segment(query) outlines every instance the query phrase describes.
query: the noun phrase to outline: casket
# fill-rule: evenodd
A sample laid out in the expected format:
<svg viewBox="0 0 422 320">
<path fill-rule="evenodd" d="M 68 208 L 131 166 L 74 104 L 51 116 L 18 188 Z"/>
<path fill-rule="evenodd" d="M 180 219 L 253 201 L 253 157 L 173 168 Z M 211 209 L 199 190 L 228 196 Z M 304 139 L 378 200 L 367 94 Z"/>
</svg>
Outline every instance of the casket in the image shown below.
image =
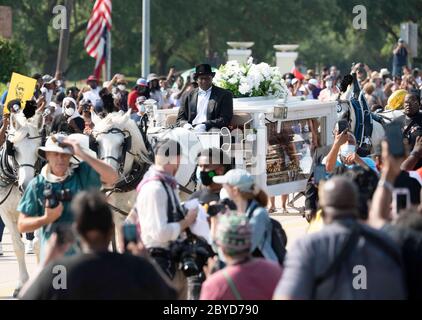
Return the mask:
<svg viewBox="0 0 422 320">
<path fill-rule="evenodd" d="M 242 142 L 233 144 L 230 149 L 231 154 L 237 167 L 246 169 L 253 174 L 258 185 L 272 195 L 288 194 L 304 190 L 310 173 L 313 151 L 316 146 L 325 146 L 333 143 L 332 131 L 336 121 L 336 102 L 322 102 L 315 100 L 302 100 L 297 97 L 290 97 L 287 101 L 266 97 L 234 98 L 234 115 L 232 123 L 229 127 L 233 135 L 239 136 L 239 132 L 243 133 L 243 138 L 231 138 Z M 167 110 L 155 110 L 155 123 L 159 126 L 165 126 L 172 125 L 179 109 L 169 109 Z M 284 116 L 280 119 L 280 108 L 287 108 Z"/>
</svg>

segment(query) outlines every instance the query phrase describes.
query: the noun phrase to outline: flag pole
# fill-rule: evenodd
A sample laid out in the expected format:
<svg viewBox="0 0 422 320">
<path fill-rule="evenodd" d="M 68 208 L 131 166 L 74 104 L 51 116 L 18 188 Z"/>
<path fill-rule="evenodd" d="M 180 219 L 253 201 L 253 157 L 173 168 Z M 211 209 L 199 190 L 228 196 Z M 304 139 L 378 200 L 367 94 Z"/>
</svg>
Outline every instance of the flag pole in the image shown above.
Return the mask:
<svg viewBox="0 0 422 320">
<path fill-rule="evenodd" d="M 109 81 L 111 80 L 111 30 L 108 30 L 107 39 L 107 67 L 106 80 Z"/>
<path fill-rule="evenodd" d="M 145 79 L 150 72 L 150 0 L 143 0 L 142 19 L 142 75 Z"/>
</svg>

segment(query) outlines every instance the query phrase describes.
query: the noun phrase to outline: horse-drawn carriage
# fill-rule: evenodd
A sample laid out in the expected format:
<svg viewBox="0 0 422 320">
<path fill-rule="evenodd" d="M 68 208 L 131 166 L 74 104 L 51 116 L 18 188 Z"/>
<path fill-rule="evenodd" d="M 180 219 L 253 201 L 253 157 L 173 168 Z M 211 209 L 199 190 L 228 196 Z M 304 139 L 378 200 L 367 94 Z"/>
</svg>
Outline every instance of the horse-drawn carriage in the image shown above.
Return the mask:
<svg viewBox="0 0 422 320">
<path fill-rule="evenodd" d="M 205 133 L 195 133 L 191 130 L 189 148 L 183 140 L 179 140 L 183 148 L 189 151 L 186 159 L 190 164 L 184 163 L 192 169 L 184 172 L 186 181 L 194 171 L 195 163 L 195 152 L 203 148 L 215 147 L 220 148 L 229 154 L 235 167 L 246 169 L 254 175 L 257 183 L 271 195 L 286 194 L 303 191 L 310 172 L 312 161 L 312 149 L 317 146 L 324 146 L 333 142 L 332 131 L 337 120 L 336 111 L 336 102 L 321 102 L 314 100 L 303 101 L 297 98 L 291 98 L 287 103 L 281 100 L 268 98 L 244 98 L 234 100 L 234 115 L 230 127 Z M 159 110 L 151 107 L 148 135 L 153 136 L 167 130 L 170 135 L 172 130 L 185 130 L 183 129 L 168 129 L 175 125 L 178 109 L 171 109 Z"/>
</svg>

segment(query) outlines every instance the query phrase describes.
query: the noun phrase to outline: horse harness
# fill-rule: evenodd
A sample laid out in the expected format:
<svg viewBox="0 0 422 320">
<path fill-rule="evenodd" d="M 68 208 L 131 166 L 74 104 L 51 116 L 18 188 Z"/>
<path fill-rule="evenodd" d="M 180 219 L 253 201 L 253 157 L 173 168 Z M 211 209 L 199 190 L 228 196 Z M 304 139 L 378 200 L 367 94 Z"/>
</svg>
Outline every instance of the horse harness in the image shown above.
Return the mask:
<svg viewBox="0 0 422 320">
<path fill-rule="evenodd" d="M 119 164 L 119 173 L 123 175 L 126 157 L 126 153 L 136 156 L 130 152 L 131 148 L 132 141 L 132 137 L 129 131 L 124 131 L 117 128 L 113 128 L 105 132 L 101 132 L 96 135 L 97 136 L 104 134 L 119 134 L 123 135 L 124 139 L 122 146 L 122 152 L 120 157 L 116 158 L 112 156 L 101 157 L 100 159 L 103 160 L 111 159 Z M 89 144 L 89 148 L 98 154 L 98 143 L 94 137 L 90 136 Z"/>
<path fill-rule="evenodd" d="M 13 134 L 8 134 L 8 136 L 3 147 L 0 150 L 0 186 L 5 187 L 11 186 L 5 198 L 0 201 L 0 205 L 6 201 L 10 195 L 14 185 L 17 183 L 18 169 L 24 167 L 28 167 L 33 168 L 36 174 L 40 173 L 42 166 L 42 159 L 38 158 L 37 163 L 36 161 L 35 165 L 25 163 L 21 164 L 16 160 L 16 151 L 12 142 L 8 138 L 9 136 L 13 136 Z M 32 140 L 41 139 L 41 144 L 44 145 L 46 138 L 45 131 L 43 130 L 40 136 L 31 137 L 28 133 L 26 138 Z M 10 165 L 9 161 L 9 157 L 12 157 L 13 166 Z"/>
<path fill-rule="evenodd" d="M 355 127 L 353 132 L 356 139 L 357 146 L 365 153 L 369 154 L 372 146 L 373 121 L 374 121 L 372 114 L 370 111 L 362 91 L 357 98 L 353 96 L 351 97 L 350 101 L 338 100 L 338 104 L 341 104 L 343 102 L 349 103 L 350 107 L 354 110 L 356 121 Z M 348 112 L 348 119 L 350 122 L 350 109 Z"/>
</svg>

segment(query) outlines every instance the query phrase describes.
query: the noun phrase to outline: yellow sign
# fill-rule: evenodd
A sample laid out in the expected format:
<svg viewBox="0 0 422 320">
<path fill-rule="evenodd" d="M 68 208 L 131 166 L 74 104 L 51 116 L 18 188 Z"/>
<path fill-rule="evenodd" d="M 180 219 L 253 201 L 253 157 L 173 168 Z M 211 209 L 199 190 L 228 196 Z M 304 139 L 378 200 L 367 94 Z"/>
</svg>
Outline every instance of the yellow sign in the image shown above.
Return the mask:
<svg viewBox="0 0 422 320">
<path fill-rule="evenodd" d="M 20 99 L 22 107 L 24 108 L 27 100 L 31 100 L 33 96 L 37 80 L 17 73 L 12 73 L 12 77 L 11 79 L 7 97 L 5 103 L 3 113 L 9 113 L 7 106 L 8 102 L 16 99 Z"/>
</svg>

